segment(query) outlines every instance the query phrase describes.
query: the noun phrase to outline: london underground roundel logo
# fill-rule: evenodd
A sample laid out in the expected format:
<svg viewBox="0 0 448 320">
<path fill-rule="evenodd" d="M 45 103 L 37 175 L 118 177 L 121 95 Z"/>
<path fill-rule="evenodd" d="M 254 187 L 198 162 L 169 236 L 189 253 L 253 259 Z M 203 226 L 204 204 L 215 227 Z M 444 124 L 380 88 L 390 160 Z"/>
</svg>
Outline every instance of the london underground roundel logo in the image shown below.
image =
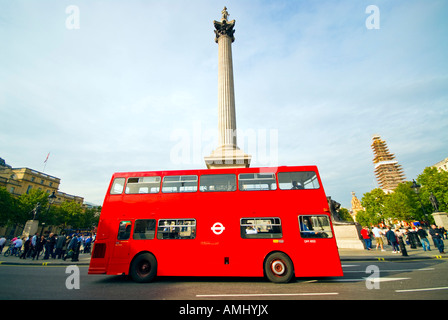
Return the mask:
<svg viewBox="0 0 448 320">
<path fill-rule="evenodd" d="M 222 234 L 225 229 L 225 228 L 222 223 L 218 222 L 216 222 L 211 228 L 212 231 L 217 235 L 218 235 Z"/>
</svg>

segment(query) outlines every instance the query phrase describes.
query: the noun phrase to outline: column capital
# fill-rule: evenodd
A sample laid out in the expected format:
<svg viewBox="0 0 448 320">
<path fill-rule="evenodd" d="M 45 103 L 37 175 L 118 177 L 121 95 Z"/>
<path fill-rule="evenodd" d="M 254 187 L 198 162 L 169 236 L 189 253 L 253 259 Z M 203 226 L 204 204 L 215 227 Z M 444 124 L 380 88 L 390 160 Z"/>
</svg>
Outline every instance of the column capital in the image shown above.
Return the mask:
<svg viewBox="0 0 448 320">
<path fill-rule="evenodd" d="M 225 6 L 222 12 L 222 17 L 221 21 L 218 21 L 214 20 L 215 31 L 214 29 L 214 31 L 216 36 L 215 38 L 215 42 L 218 43 L 218 41 L 219 37 L 224 36 L 229 36 L 233 43 L 235 39 L 234 34 L 235 30 L 233 29 L 235 24 L 235 20 L 229 21 L 227 19 L 229 15 Z"/>
</svg>

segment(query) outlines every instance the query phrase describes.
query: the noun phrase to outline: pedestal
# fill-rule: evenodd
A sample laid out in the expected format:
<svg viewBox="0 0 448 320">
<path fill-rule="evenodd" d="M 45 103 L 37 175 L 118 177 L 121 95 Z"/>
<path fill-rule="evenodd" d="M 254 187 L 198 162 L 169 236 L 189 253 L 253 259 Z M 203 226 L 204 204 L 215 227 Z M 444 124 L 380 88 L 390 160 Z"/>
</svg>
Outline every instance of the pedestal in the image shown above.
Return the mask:
<svg viewBox="0 0 448 320">
<path fill-rule="evenodd" d="M 25 225 L 22 235 L 22 237 L 30 237 L 28 236 L 33 235 L 37 232 L 38 228 L 39 221 L 37 220 L 28 220 Z"/>
<path fill-rule="evenodd" d="M 251 156 L 244 153 L 243 151 L 236 147 L 220 147 L 213 151 L 210 156 L 204 158 L 208 169 L 229 168 L 246 168 L 250 166 Z"/>
<path fill-rule="evenodd" d="M 364 243 L 360 236 L 361 227 L 358 223 L 354 224 L 341 224 L 333 223 L 333 227 L 335 234 L 336 239 L 338 248 L 345 249 L 361 249 L 361 250 L 365 249 Z"/>
<path fill-rule="evenodd" d="M 434 212 L 432 215 L 434 219 L 435 223 L 438 227 L 443 226 L 446 230 L 448 227 L 448 214 L 445 212 Z"/>
</svg>

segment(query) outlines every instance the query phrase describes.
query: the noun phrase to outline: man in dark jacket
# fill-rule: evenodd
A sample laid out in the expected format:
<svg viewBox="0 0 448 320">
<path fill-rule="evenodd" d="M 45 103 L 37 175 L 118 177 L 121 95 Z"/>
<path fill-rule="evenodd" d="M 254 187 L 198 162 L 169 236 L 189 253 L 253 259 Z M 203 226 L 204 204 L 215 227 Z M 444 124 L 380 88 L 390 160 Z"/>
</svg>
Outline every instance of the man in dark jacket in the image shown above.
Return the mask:
<svg viewBox="0 0 448 320">
<path fill-rule="evenodd" d="M 395 231 L 392 231 L 390 226 L 387 227 L 388 230 L 385 235 L 388 241 L 392 245 L 393 249 L 393 253 L 395 253 L 399 252 L 399 249 L 398 240 L 394 232 Z"/>
<path fill-rule="evenodd" d="M 433 240 L 434 244 L 439 250 L 439 252 L 444 254 L 444 245 L 441 232 L 437 227 L 435 224 L 431 225 L 431 230 L 430 228 L 429 232 Z"/>
<path fill-rule="evenodd" d="M 429 240 L 427 239 L 428 233 L 421 227 L 423 226 L 419 226 L 417 232 L 417 233 L 420 238 L 421 243 L 424 251 L 429 250 L 427 251 L 431 251 L 430 246 Z"/>
</svg>

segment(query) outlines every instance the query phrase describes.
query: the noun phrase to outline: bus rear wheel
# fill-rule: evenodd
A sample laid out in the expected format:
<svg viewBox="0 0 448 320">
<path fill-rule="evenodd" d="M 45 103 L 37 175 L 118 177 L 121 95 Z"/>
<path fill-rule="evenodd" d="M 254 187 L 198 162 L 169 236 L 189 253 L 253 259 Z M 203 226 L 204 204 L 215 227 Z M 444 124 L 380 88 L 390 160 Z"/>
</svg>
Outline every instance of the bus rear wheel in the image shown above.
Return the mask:
<svg viewBox="0 0 448 320">
<path fill-rule="evenodd" d="M 266 276 L 271 282 L 278 283 L 285 283 L 290 282 L 294 274 L 294 270 L 292 261 L 286 254 L 279 252 L 275 252 L 270 254 L 265 261 L 264 266 L 264 271 Z"/>
<path fill-rule="evenodd" d="M 157 273 L 157 261 L 153 254 L 147 253 L 139 255 L 135 258 L 131 264 L 130 271 L 130 275 L 132 279 L 136 282 L 142 283 L 151 282 L 155 277 Z"/>
</svg>

